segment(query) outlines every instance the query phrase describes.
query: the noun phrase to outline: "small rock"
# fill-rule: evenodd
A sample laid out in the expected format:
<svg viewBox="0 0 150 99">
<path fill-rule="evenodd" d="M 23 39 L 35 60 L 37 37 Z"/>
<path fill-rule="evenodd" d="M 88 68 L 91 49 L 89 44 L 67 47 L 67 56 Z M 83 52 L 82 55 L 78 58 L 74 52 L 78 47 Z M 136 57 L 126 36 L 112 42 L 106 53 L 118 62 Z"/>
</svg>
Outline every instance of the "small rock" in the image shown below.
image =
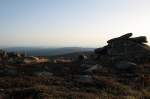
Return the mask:
<svg viewBox="0 0 150 99">
<path fill-rule="evenodd" d="M 92 76 L 88 75 L 80 75 L 79 79 L 77 81 L 81 83 L 93 83 L 93 79 Z"/>
<path fill-rule="evenodd" d="M 95 65 L 94 65 L 84 71 L 87 72 L 94 72 L 92 71 L 96 70 L 102 69 L 102 66 L 97 64 Z"/>
<path fill-rule="evenodd" d="M 134 64 L 136 63 L 126 61 L 122 61 L 118 63 L 115 65 L 115 68 L 121 70 L 125 70 L 133 68 L 138 65 Z"/>
</svg>

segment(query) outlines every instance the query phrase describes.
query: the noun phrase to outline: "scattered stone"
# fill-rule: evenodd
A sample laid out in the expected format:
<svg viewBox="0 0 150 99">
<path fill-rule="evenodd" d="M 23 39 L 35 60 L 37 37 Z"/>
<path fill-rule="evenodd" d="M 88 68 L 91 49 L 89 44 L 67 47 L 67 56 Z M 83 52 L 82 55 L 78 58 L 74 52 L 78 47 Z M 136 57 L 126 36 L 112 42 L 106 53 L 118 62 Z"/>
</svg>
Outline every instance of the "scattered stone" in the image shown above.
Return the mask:
<svg viewBox="0 0 150 99">
<path fill-rule="evenodd" d="M 25 57 L 23 61 L 26 65 L 27 64 L 35 63 L 39 60 L 38 59 L 37 57 L 30 56 L 32 57 Z"/>
<path fill-rule="evenodd" d="M 70 63 L 74 61 L 70 58 L 60 57 L 56 59 L 55 58 L 54 63 Z"/>
<path fill-rule="evenodd" d="M 27 64 L 38 63 L 44 63 L 49 61 L 50 60 L 46 58 L 42 58 L 31 56 L 30 57 L 26 57 L 23 59 L 23 63 Z"/>
</svg>

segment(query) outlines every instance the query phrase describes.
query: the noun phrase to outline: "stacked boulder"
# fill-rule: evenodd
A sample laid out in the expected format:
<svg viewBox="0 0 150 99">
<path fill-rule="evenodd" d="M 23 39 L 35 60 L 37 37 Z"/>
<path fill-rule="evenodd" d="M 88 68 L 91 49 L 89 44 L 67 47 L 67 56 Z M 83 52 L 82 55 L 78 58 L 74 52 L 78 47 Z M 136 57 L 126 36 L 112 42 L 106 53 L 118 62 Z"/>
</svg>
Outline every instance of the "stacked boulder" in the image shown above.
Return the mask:
<svg viewBox="0 0 150 99">
<path fill-rule="evenodd" d="M 125 61 L 131 61 L 137 63 L 146 62 L 144 61 L 149 61 L 150 59 L 150 46 L 149 46 L 144 43 L 147 43 L 147 38 L 144 36 L 143 36 L 132 38 L 130 37 L 134 34 L 130 33 L 128 33 L 124 35 L 117 38 L 113 38 L 113 39 L 107 41 L 108 44 L 105 46 L 101 48 L 99 48 L 95 50 L 95 54 L 97 55 L 97 59 L 100 59 L 106 61 L 108 60 L 112 62 Z"/>
</svg>

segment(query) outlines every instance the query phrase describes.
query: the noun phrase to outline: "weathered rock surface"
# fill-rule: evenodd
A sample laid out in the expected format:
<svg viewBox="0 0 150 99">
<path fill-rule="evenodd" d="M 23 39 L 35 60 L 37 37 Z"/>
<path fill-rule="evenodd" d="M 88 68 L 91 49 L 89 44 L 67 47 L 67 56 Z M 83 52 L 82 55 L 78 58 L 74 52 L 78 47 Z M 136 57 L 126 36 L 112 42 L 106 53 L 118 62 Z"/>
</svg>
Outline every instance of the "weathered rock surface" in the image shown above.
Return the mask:
<svg viewBox="0 0 150 99">
<path fill-rule="evenodd" d="M 117 40 L 126 40 L 130 38 L 133 34 L 131 33 L 127 33 L 127 34 L 120 36 L 121 37 L 111 39 L 107 41 L 107 43 L 111 43 Z"/>
<path fill-rule="evenodd" d="M 139 36 L 141 37 L 137 37 L 129 39 L 129 40 L 139 43 L 147 43 L 148 42 L 146 36 Z"/>
<path fill-rule="evenodd" d="M 131 69 L 136 67 L 136 64 L 132 62 L 124 61 L 120 61 L 122 62 L 118 62 L 115 66 L 116 69 L 123 70 Z"/>
</svg>

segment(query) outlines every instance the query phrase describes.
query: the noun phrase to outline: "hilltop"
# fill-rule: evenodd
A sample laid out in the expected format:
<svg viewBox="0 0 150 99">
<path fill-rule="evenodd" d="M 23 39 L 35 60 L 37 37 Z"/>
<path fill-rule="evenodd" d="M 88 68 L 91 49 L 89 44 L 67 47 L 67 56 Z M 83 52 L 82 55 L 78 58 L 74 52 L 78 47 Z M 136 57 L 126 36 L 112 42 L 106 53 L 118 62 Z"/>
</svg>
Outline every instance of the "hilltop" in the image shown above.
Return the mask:
<svg viewBox="0 0 150 99">
<path fill-rule="evenodd" d="M 82 99 L 142 99 L 150 99 L 150 46 L 147 45 L 147 38 L 144 36 L 136 37 L 132 38 L 132 33 L 127 33 L 127 34 L 107 41 L 107 45 L 103 47 L 98 48 L 92 51 L 77 52 L 73 53 L 66 54 L 47 57 L 48 56 L 30 56 L 19 53 L 12 52 L 12 53 L 2 50 L 1 49 L 0 58 L 0 98 L 3 99 L 49 99 L 54 98 L 75 99 L 73 98 Z"/>
</svg>

